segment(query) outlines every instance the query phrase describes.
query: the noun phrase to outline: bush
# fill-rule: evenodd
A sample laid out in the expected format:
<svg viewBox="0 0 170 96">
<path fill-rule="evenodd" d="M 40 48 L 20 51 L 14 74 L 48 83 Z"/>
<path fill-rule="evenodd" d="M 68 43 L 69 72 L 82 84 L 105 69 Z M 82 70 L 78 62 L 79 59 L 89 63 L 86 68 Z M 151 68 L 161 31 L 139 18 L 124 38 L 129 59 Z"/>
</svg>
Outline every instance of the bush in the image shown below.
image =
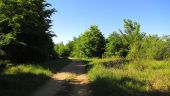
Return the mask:
<svg viewBox="0 0 170 96">
<path fill-rule="evenodd" d="M 169 49 L 170 47 L 169 42 L 163 40 L 159 37 L 155 35 L 150 35 L 152 36 L 147 36 L 144 38 L 143 39 L 143 40 L 136 42 L 133 44 L 131 44 L 130 49 L 128 56 L 128 58 L 132 59 L 130 60 L 143 59 L 154 59 L 161 60 L 169 58 L 170 55 L 169 54 L 170 50 Z"/>
</svg>

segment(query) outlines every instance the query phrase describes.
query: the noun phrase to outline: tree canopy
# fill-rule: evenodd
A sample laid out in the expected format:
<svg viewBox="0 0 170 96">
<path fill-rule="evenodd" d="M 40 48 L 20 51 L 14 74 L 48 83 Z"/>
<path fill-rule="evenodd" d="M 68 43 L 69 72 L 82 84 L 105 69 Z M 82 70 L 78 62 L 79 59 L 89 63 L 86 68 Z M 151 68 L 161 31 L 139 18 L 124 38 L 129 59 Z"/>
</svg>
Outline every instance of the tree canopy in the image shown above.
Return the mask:
<svg viewBox="0 0 170 96">
<path fill-rule="evenodd" d="M 55 11 L 55 9 L 46 8 L 50 6 L 45 0 L 1 0 L 0 3 L 0 57 L 14 61 L 20 62 L 24 61 L 38 61 L 43 60 L 46 58 L 51 58 L 55 56 L 52 39 L 51 38 L 55 35 L 50 31 L 51 23 L 50 17 Z"/>
<path fill-rule="evenodd" d="M 80 57 L 101 57 L 104 51 L 105 41 L 105 39 L 103 35 L 98 28 L 98 26 L 94 25 L 92 25 L 88 30 L 81 35 L 75 40 L 74 47 L 72 54 L 73 56 Z"/>
</svg>

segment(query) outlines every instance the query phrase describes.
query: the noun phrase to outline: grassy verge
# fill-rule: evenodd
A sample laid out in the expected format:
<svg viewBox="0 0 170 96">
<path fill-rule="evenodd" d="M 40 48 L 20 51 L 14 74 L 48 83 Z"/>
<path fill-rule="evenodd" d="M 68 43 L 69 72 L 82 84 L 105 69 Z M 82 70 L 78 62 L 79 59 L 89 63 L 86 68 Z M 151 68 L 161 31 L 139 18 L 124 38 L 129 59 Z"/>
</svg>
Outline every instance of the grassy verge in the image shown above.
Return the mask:
<svg viewBox="0 0 170 96">
<path fill-rule="evenodd" d="M 170 61 L 161 61 L 149 60 L 145 60 L 133 62 L 129 62 L 125 60 L 118 58 L 114 59 L 110 58 L 106 59 L 89 59 L 85 60 L 88 61 L 90 66 L 88 72 L 89 77 L 92 83 L 92 87 L 93 93 L 94 96 L 170 96 Z"/>
<path fill-rule="evenodd" d="M 57 60 L 53 60 L 49 61 L 44 64 L 21 64 L 15 65 L 15 66 L 11 64 L 6 64 L 9 66 L 3 68 L 0 73 L 0 96 L 29 96 L 38 88 L 43 85 L 46 81 L 50 79 L 50 78 L 53 74 L 54 73 L 66 65 L 70 63 L 70 60 L 66 59 L 59 59 Z M 6 66 L 4 65 L 2 64 L 2 66 Z"/>
</svg>

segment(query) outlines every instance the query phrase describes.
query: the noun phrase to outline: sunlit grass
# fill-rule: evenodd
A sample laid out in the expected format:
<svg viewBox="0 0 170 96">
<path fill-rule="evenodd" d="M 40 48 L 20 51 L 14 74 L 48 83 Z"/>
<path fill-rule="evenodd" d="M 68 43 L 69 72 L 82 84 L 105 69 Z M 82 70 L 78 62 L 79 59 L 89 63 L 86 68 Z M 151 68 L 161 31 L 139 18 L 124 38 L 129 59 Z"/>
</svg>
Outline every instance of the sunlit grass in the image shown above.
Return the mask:
<svg viewBox="0 0 170 96">
<path fill-rule="evenodd" d="M 132 62 L 126 62 L 118 64 L 114 63 L 109 63 L 119 59 L 120 61 L 120 58 L 107 58 L 105 59 L 93 59 L 89 62 L 89 66 L 92 66 L 88 73 L 89 77 L 92 82 L 92 87 L 95 96 L 104 96 L 102 95 L 109 96 L 145 96 L 143 95 L 152 96 L 169 96 L 170 94 L 170 60 L 164 61 L 148 60 L 144 60 Z M 104 66 L 107 64 L 111 64 L 111 66 L 107 65 L 108 66 Z"/>
<path fill-rule="evenodd" d="M 43 74 L 47 76 L 51 76 L 52 74 L 52 72 L 48 69 L 46 69 L 39 65 L 29 64 L 30 65 L 26 64 L 21 64 L 23 65 L 19 65 L 12 67 L 9 68 L 4 71 L 3 74 L 12 74 L 27 73 L 31 73 L 36 75 Z"/>
<path fill-rule="evenodd" d="M 1 63 L 3 67 L 1 68 L 3 68 L 0 73 L 0 96 L 29 96 L 41 86 L 45 84 L 51 77 L 54 73 L 55 73 L 60 69 L 71 62 L 69 59 L 59 59 L 55 60 L 47 61 L 46 63 L 42 64 L 15 64 L 17 65 L 7 62 Z"/>
</svg>

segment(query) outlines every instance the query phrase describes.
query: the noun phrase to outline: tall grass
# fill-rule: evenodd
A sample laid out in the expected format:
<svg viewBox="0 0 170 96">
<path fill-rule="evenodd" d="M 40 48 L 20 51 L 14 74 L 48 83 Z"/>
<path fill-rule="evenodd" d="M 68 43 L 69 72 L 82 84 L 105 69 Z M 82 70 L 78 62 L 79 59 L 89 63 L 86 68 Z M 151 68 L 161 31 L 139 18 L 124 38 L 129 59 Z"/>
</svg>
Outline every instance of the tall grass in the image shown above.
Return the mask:
<svg viewBox="0 0 170 96">
<path fill-rule="evenodd" d="M 89 60 L 89 66 L 93 66 L 89 70 L 88 74 L 92 83 L 92 87 L 94 96 L 170 96 L 170 60 L 165 61 L 147 60 L 146 60 L 131 62 L 118 58 L 114 59 L 111 58 L 107 59 L 103 59 Z M 124 60 L 123 61 L 123 62 L 120 61 Z"/>
</svg>

